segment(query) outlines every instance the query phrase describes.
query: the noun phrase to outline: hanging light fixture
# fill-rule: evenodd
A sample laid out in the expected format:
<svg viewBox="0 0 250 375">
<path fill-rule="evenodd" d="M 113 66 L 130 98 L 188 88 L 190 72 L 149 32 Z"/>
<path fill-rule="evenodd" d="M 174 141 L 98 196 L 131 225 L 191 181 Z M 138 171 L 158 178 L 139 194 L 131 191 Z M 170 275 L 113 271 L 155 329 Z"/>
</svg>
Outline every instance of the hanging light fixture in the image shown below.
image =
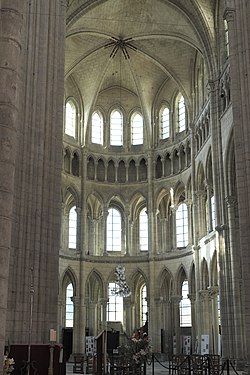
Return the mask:
<svg viewBox="0 0 250 375">
<path fill-rule="evenodd" d="M 125 267 L 121 265 L 117 265 L 115 273 L 116 277 L 115 285 L 116 284 L 115 288 L 112 291 L 112 295 L 123 297 L 127 297 L 131 295 L 131 292 L 129 287 L 126 281 L 125 271 Z"/>
</svg>

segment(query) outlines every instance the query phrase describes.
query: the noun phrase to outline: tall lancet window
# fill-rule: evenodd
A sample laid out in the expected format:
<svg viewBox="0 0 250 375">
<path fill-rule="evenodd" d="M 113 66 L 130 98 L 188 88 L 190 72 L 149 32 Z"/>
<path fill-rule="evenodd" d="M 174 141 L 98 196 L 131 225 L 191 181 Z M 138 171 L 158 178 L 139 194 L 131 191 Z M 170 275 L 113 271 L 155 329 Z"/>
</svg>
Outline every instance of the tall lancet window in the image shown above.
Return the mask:
<svg viewBox="0 0 250 375">
<path fill-rule="evenodd" d="M 182 299 L 180 303 L 180 326 L 183 327 L 191 327 L 192 324 L 191 319 L 191 304 L 190 300 L 188 296 L 188 282 L 189 281 L 185 280 L 182 285 Z"/>
<path fill-rule="evenodd" d="M 77 235 L 77 217 L 76 206 L 74 206 L 70 209 L 69 214 L 69 226 L 68 239 L 69 245 L 68 245 L 70 249 L 76 249 Z"/>
<path fill-rule="evenodd" d="M 139 218 L 139 230 L 140 246 L 140 250 L 143 251 L 147 251 L 148 249 L 148 215 L 145 207 L 140 211 Z"/>
<path fill-rule="evenodd" d="M 185 104 L 184 97 L 181 95 L 178 100 L 178 131 L 181 132 L 185 130 L 186 126 L 186 115 Z"/>
<path fill-rule="evenodd" d="M 170 134 L 169 114 L 169 108 L 165 106 L 163 106 L 160 111 L 160 116 L 159 131 L 160 139 L 165 139 L 169 138 Z"/>
<path fill-rule="evenodd" d="M 114 146 L 122 146 L 123 144 L 123 117 L 121 112 L 117 110 L 115 110 L 111 113 L 110 122 L 110 144 Z"/>
<path fill-rule="evenodd" d="M 73 286 L 71 282 L 67 287 L 66 290 L 66 307 L 65 322 L 65 326 L 68 327 L 73 327 L 73 323 L 74 321 L 73 317 L 74 313 L 74 307 L 72 299 L 73 295 Z"/>
<path fill-rule="evenodd" d="M 74 105 L 73 101 L 69 100 L 66 104 L 65 123 L 65 132 L 66 134 L 75 138 L 76 134 L 76 112 L 77 114 L 75 103 Z"/>
<path fill-rule="evenodd" d="M 92 135 L 91 139 L 92 143 L 103 145 L 103 119 L 102 115 L 98 112 L 94 112 L 92 116 Z"/>
<path fill-rule="evenodd" d="M 106 240 L 107 246 L 107 251 L 121 251 L 121 243 L 122 237 L 121 230 L 122 232 L 121 219 L 121 214 L 119 210 L 115 208 L 111 208 L 108 210 L 107 223 L 107 236 Z"/>
<path fill-rule="evenodd" d="M 181 203 L 178 207 L 178 208 L 176 212 L 176 237 L 177 247 L 179 248 L 186 247 L 188 243 L 188 211 L 187 206 L 185 203 Z"/>
<path fill-rule="evenodd" d="M 143 120 L 142 116 L 138 113 L 137 113 L 133 115 L 131 121 L 131 141 L 132 145 L 138 145 L 143 144 Z"/>
</svg>

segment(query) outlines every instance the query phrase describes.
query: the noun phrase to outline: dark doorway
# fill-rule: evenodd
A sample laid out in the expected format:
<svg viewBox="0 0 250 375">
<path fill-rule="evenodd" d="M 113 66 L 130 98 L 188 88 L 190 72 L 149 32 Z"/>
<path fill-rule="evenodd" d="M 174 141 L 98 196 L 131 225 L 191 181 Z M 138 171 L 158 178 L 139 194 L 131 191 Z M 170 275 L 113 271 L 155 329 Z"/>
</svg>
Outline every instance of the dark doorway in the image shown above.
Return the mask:
<svg viewBox="0 0 250 375">
<path fill-rule="evenodd" d="M 71 353 L 72 355 L 72 351 L 73 333 L 73 328 L 63 328 L 63 336 L 62 334 L 63 340 L 63 344 L 65 359 L 67 361 L 69 360 Z"/>
</svg>

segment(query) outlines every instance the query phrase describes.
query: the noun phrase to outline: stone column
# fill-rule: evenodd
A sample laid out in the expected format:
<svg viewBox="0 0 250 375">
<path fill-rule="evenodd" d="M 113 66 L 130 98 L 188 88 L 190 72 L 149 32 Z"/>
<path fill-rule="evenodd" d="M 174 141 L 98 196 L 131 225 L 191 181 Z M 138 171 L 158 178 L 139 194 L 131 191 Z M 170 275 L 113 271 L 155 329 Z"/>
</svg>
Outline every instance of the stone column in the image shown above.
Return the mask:
<svg viewBox="0 0 250 375">
<path fill-rule="evenodd" d="M 9 271 L 9 267 L 11 240 L 11 233 L 13 214 L 13 205 L 14 175 L 16 166 L 15 161 L 17 146 L 17 135 L 19 96 L 21 93 L 20 80 L 21 54 L 22 48 L 21 44 L 22 12 L 24 8 L 23 2 L 9 1 L 0 1 L 0 20 L 1 24 L 0 33 L 0 143 L 1 147 L 0 160 L 0 252 L 1 266 L 0 289 L 1 293 L 0 304 L 0 350 L 1 356 L 4 351 L 6 320 L 7 298 Z M 2 372 L 2 363 L 0 369 L 0 375 Z"/>
<path fill-rule="evenodd" d="M 192 342 L 191 340 L 192 346 L 192 353 L 195 353 L 195 348 L 197 333 L 196 324 L 197 326 L 196 317 L 196 295 L 194 294 L 189 294 L 188 297 L 190 301 L 191 305 L 191 317 L 192 325 L 191 332 Z"/>
<path fill-rule="evenodd" d="M 219 330 L 218 309 L 218 293 L 219 289 L 218 286 L 212 286 L 208 288 L 210 294 L 211 302 L 211 316 L 212 336 L 210 340 L 212 347 L 210 345 L 210 352 L 213 354 L 220 354 L 220 349 L 218 345 L 219 343 Z"/>
<path fill-rule="evenodd" d="M 80 324 L 80 318 L 81 320 L 80 313 L 80 298 L 76 296 L 71 297 L 71 298 L 74 305 L 74 318 L 73 335 L 73 339 L 72 354 L 81 352 L 81 341 L 80 328 L 79 330 Z"/>
<path fill-rule="evenodd" d="M 231 341 L 233 342 L 232 349 L 233 357 L 237 359 L 237 363 L 242 362 L 244 357 L 244 344 L 242 338 L 244 334 L 244 326 L 242 312 L 243 299 L 241 286 L 242 282 L 242 266 L 240 262 L 238 250 L 239 237 L 238 230 L 238 222 L 237 201 L 235 196 L 227 196 L 225 200 L 226 202 L 228 213 L 228 227 L 229 241 L 228 262 L 228 266 L 230 263 L 231 277 L 230 281 L 231 287 L 231 292 L 228 291 L 228 297 L 232 302 L 230 305 L 233 311 L 228 319 L 230 319 L 229 323 L 233 328 L 231 335 Z"/>
<path fill-rule="evenodd" d="M 89 327 L 91 335 L 96 336 L 98 332 L 97 329 L 97 303 L 95 301 L 91 301 L 89 304 Z"/>
<path fill-rule="evenodd" d="M 132 311 L 131 296 L 127 297 L 124 297 L 123 300 L 125 313 L 124 320 L 124 331 L 125 331 L 127 335 L 131 336 L 133 327 L 132 326 L 131 321 L 132 323 Z"/>
<path fill-rule="evenodd" d="M 101 322 L 101 326 L 99 328 L 99 332 L 100 332 L 107 329 L 107 310 L 108 298 L 101 298 L 100 297 L 99 302 L 101 306 L 101 316 L 100 318 Z"/>
<path fill-rule="evenodd" d="M 178 295 L 171 297 L 172 307 L 172 323 L 174 327 L 174 331 L 173 334 L 176 338 L 176 353 L 179 354 L 180 354 L 180 311 L 180 301 L 181 303 L 182 296 Z"/>
<path fill-rule="evenodd" d="M 201 334 L 204 334 L 209 335 L 209 340 L 211 346 L 212 331 L 211 333 L 211 303 L 210 305 L 211 300 L 211 296 L 208 290 L 200 290 L 199 292 L 200 296 L 201 310 Z"/>
</svg>

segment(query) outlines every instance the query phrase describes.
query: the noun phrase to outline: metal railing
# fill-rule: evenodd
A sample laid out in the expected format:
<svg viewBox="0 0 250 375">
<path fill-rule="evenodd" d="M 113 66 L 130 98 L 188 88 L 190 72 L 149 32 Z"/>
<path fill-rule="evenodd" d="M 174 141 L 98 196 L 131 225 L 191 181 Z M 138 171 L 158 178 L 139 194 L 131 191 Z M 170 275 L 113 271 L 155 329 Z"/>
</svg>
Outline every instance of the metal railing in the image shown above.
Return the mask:
<svg viewBox="0 0 250 375">
<path fill-rule="evenodd" d="M 148 362 L 148 365 L 152 366 L 151 374 L 154 375 L 155 373 L 155 363 L 156 363 L 166 370 L 166 374 L 173 375 L 222 375 L 224 372 L 228 375 L 233 372 L 237 375 L 239 375 L 235 367 L 235 362 L 231 359 L 227 359 L 222 362 L 220 355 L 174 355 L 170 358 L 168 362 L 163 363 L 158 359 L 156 354 L 152 353 L 152 360 L 150 364 Z"/>
</svg>

